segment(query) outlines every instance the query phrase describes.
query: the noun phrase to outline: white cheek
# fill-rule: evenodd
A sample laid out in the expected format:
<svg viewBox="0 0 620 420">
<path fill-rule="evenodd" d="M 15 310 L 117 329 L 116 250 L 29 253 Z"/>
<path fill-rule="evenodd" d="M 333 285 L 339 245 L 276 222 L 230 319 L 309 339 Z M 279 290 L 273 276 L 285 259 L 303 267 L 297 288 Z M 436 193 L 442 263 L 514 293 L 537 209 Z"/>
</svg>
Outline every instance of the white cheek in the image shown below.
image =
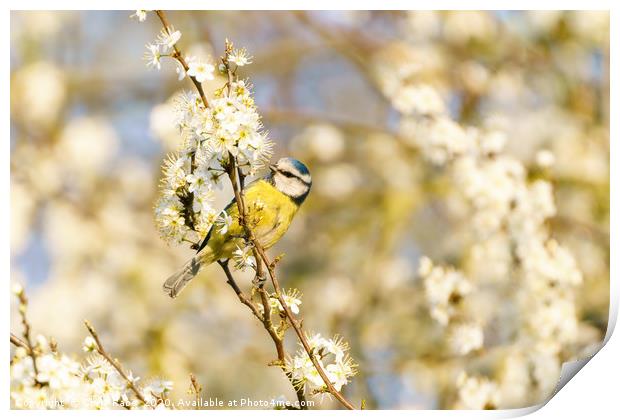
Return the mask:
<svg viewBox="0 0 620 420">
<path fill-rule="evenodd" d="M 276 174 L 274 178 L 276 188 L 285 194 L 292 197 L 298 197 L 304 194 L 307 190 L 307 186 L 298 180 L 293 178 L 289 178 L 279 174 Z"/>
</svg>

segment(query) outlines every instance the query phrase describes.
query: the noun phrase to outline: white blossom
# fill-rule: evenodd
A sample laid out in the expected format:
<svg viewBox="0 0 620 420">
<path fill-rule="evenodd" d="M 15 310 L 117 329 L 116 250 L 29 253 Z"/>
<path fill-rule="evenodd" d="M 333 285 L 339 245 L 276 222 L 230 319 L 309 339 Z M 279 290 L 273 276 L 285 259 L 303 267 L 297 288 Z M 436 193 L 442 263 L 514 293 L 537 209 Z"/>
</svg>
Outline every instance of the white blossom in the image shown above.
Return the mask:
<svg viewBox="0 0 620 420">
<path fill-rule="evenodd" d="M 167 52 L 168 50 L 172 49 L 182 36 L 181 32 L 177 30 L 175 31 L 173 27 L 163 28 L 158 36 L 157 43 L 162 46 L 163 52 Z"/>
<path fill-rule="evenodd" d="M 204 62 L 195 61 L 191 61 L 188 66 L 187 75 L 194 77 L 197 81 L 201 83 L 207 80 L 213 80 L 215 67 L 211 64 Z"/>
<path fill-rule="evenodd" d="M 161 59 L 162 55 L 161 46 L 158 44 L 146 44 L 146 51 L 144 55 L 144 59 L 147 63 L 146 62 L 147 67 L 152 68 L 157 68 L 159 71 L 161 68 Z"/>
<path fill-rule="evenodd" d="M 147 10 L 136 10 L 136 12 L 129 17 L 138 19 L 139 22 L 143 22 L 146 20 L 147 16 Z"/>
<path fill-rule="evenodd" d="M 233 253 L 232 257 L 235 267 L 239 270 L 244 271 L 249 268 L 254 269 L 256 268 L 256 260 L 253 254 L 252 247 L 248 246 L 243 247 L 245 248 L 238 247 Z"/>
<path fill-rule="evenodd" d="M 535 160 L 538 166 L 542 168 L 548 168 L 553 166 L 555 162 L 555 156 L 551 151 L 544 149 L 542 150 L 541 150 L 536 153 Z"/>
<path fill-rule="evenodd" d="M 475 409 L 477 410 L 498 408 L 500 401 L 500 393 L 497 384 L 484 377 L 470 376 L 463 372 L 457 378 L 458 394 L 458 400 L 455 406 L 456 409 Z"/>
<path fill-rule="evenodd" d="M 252 63 L 252 57 L 248 55 L 246 49 L 242 48 L 243 49 L 236 49 L 232 51 L 228 58 L 230 62 L 234 62 L 237 66 L 241 67 Z"/>
<path fill-rule="evenodd" d="M 89 336 L 87 336 L 84 340 L 82 348 L 85 352 L 92 352 L 96 350 L 97 350 L 97 344 L 93 337 Z"/>
<path fill-rule="evenodd" d="M 347 343 L 337 336 L 331 339 L 325 339 L 319 334 L 315 334 L 307 337 L 307 341 L 318 364 L 322 367 L 331 383 L 339 392 L 349 381 L 356 373 L 356 365 L 348 354 L 349 347 Z M 294 379 L 302 384 L 309 386 L 313 392 L 324 392 L 326 388 L 325 384 L 309 356 L 302 346 L 291 360 L 287 360 L 286 368 L 292 375 Z"/>
<path fill-rule="evenodd" d="M 483 344 L 483 331 L 480 325 L 473 323 L 462 323 L 452 327 L 450 331 L 449 341 L 454 352 L 460 355 L 465 355 L 475 350 L 482 348 Z"/>
</svg>

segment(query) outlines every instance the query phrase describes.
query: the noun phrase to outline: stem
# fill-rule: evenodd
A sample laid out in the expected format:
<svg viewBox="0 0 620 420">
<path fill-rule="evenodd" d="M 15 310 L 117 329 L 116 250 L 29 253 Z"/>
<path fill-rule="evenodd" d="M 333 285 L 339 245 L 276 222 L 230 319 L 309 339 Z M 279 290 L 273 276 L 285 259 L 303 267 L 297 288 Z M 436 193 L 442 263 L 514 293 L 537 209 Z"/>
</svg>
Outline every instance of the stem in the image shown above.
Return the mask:
<svg viewBox="0 0 620 420">
<path fill-rule="evenodd" d="M 45 385 L 37 379 L 39 373 L 34 346 L 33 345 L 31 337 L 31 327 L 28 321 L 26 314 L 28 304 L 28 300 L 25 291 L 21 290 L 17 295 L 19 302 L 19 311 L 21 318 L 23 329 L 23 333 L 22 335 L 24 340 L 22 341 L 15 337 L 11 333 L 11 342 L 15 343 L 20 342 L 26 350 L 28 355 L 32 361 L 33 367 L 35 385 L 40 386 Z"/>
<path fill-rule="evenodd" d="M 14 334 L 10 332 L 10 343 L 16 346 L 16 347 L 20 347 L 24 348 L 27 352 L 30 352 L 30 348 L 26 342 L 25 342 Z"/>
<path fill-rule="evenodd" d="M 250 309 L 256 317 L 260 320 L 274 342 L 278 356 L 278 362 L 283 370 L 286 357 L 282 339 L 272 324 L 269 303 L 269 297 L 264 288 L 262 262 L 266 265 L 278 299 L 301 342 L 330 393 L 348 409 L 355 408 L 337 391 L 316 359 L 298 322 L 286 304 L 282 296 L 283 294 L 274 272 L 274 264 L 271 263 L 246 222 L 245 207 L 242 192 L 244 188 L 244 175 L 236 163 L 235 157 L 229 153 L 229 161 L 226 167 L 226 171 L 231 181 L 239 213 L 239 224 L 243 227 L 247 238 L 253 245 L 253 251 L 257 264 L 257 277 L 259 281 L 259 291 L 265 315 L 261 315 L 256 306 L 241 290 L 234 279 L 228 265 L 228 261 L 218 261 L 227 278 L 227 283 L 232 287 L 240 301 Z M 234 73 L 229 65 L 229 56 L 234 46 L 226 39 L 225 52 L 222 61 L 226 68 L 228 78 L 227 91 L 230 96 Z M 295 389 L 302 409 L 306 408 L 306 400 L 303 387 L 295 382 L 290 372 L 285 372 Z M 205 106 L 210 106 L 201 85 L 194 77 L 189 76 L 196 88 Z M 174 44 L 172 57 L 176 58 L 183 67 L 186 72 L 189 68 L 179 49 Z M 171 27 L 164 12 L 160 9 L 155 11 L 165 29 L 170 34 Z M 93 335 L 94 329 L 91 333 L 101 349 L 97 336 Z M 87 328 L 92 329 L 87 322 Z"/>
<path fill-rule="evenodd" d="M 286 317 L 290 322 L 310 359 L 326 386 L 329 393 L 333 395 L 340 403 L 348 409 L 353 410 L 353 406 L 333 385 L 322 367 L 314 355 L 313 350 L 309 345 L 305 333 L 302 331 L 300 323 L 292 313 L 284 300 L 282 291 L 274 269 L 276 265 L 270 261 L 261 245 L 257 240 L 247 222 L 245 212 L 245 205 L 242 192 L 243 180 L 243 176 L 237 165 L 235 157 L 229 153 L 226 169 L 231 182 L 239 214 L 239 223 L 243 228 L 247 238 L 253 246 L 253 251 L 257 264 L 257 275 L 262 276 L 262 266 L 258 262 L 262 260 L 265 264 L 269 273 L 277 298 L 284 310 Z M 232 44 L 227 39 L 225 47 L 225 54 L 222 58 L 222 62 L 226 67 L 228 78 L 228 89 L 229 95 L 232 82 L 233 73 L 230 68 L 228 57 L 233 48 Z M 261 271 L 259 274 L 259 265 Z"/>
<path fill-rule="evenodd" d="M 108 353 L 106 351 L 101 342 L 97 333 L 93 327 L 88 320 L 85 320 L 84 323 L 88 331 L 95 341 L 97 345 L 97 352 L 109 362 L 121 376 L 126 382 L 128 387 L 131 389 L 139 400 L 146 405 L 149 405 L 146 399 L 140 390 L 136 386 L 133 381 L 129 379 L 129 378 L 122 367 L 119 362 L 115 359 Z"/>
<path fill-rule="evenodd" d="M 317 371 L 326 385 L 328 391 L 344 406 L 348 409 L 353 410 L 353 406 L 332 384 L 324 370 L 315 357 L 304 333 L 301 328 L 300 323 L 292 313 L 284 300 L 282 291 L 274 269 L 275 265 L 270 261 L 262 247 L 247 224 L 245 216 L 245 208 L 237 180 L 237 171 L 234 156 L 229 155 L 228 174 L 231 181 L 233 190 L 239 213 L 239 219 L 240 225 L 242 225 L 249 240 L 253 246 L 253 251 L 261 258 L 256 258 L 257 264 L 259 260 L 263 261 L 267 267 L 277 297 L 284 310 L 286 317 L 288 318 L 305 350 Z"/>
<path fill-rule="evenodd" d="M 242 303 L 250 308 L 255 317 L 261 322 L 274 343 L 278 359 L 276 364 L 280 366 L 293 386 L 295 390 L 301 409 L 307 409 L 306 399 L 303 387 L 296 383 L 290 372 L 286 372 L 284 368 L 286 357 L 283 340 L 278 333 L 273 325 L 271 318 L 271 309 L 269 303 L 269 297 L 267 293 L 264 289 L 264 284 L 257 275 L 260 282 L 258 287 L 263 307 L 263 312 L 262 316 L 256 306 L 241 290 L 237 284 L 228 266 L 229 260 L 217 262 L 222 268 L 227 278 L 227 282 L 235 292 Z"/>
<path fill-rule="evenodd" d="M 190 373 L 190 380 L 193 392 L 194 392 L 195 396 L 195 401 L 197 404 L 198 407 L 199 405 L 200 394 L 202 390 L 202 389 L 195 376 L 193 373 Z"/>
<path fill-rule="evenodd" d="M 175 44 L 173 50 L 172 57 L 176 59 L 181 65 L 186 73 L 190 69 L 186 61 L 181 52 Z M 188 75 L 188 76 L 195 86 L 204 104 L 208 109 L 209 103 L 202 87 L 201 83 L 194 77 Z M 155 10 L 155 12 L 159 18 L 165 30 L 170 33 L 172 27 L 169 22 L 163 10 Z"/>
<path fill-rule="evenodd" d="M 236 282 L 230 271 L 229 264 L 229 260 L 223 261 L 218 261 L 218 263 L 222 268 L 228 280 L 227 282 L 231 287 L 241 302 L 248 307 L 257 318 L 262 321 L 262 317 L 260 314 L 260 312 L 256 306 L 243 292 L 239 287 Z"/>
</svg>

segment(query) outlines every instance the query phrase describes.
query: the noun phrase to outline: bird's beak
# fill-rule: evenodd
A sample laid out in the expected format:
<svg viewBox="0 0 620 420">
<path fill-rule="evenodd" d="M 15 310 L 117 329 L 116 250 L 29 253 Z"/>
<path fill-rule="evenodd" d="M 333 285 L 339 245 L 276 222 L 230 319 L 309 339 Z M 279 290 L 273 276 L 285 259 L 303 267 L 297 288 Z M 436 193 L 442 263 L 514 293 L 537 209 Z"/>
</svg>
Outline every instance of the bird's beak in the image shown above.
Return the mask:
<svg viewBox="0 0 620 420">
<path fill-rule="evenodd" d="M 277 170 L 277 169 L 276 165 L 269 165 L 269 169 L 273 172 L 276 172 Z"/>
</svg>

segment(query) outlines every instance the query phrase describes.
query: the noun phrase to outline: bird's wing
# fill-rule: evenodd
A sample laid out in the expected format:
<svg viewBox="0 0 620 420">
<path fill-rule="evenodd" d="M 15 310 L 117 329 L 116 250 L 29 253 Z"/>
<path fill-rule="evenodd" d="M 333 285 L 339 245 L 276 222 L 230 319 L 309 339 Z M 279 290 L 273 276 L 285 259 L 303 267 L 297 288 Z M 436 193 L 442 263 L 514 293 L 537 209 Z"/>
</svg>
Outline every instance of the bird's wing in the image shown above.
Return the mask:
<svg viewBox="0 0 620 420">
<path fill-rule="evenodd" d="M 223 211 L 227 214 L 233 218 L 233 224 L 237 225 L 237 217 L 239 213 L 235 198 L 233 198 L 229 204 L 225 207 Z M 214 231 L 214 225 L 213 225 L 202 242 L 200 244 L 197 253 L 198 253 L 206 246 Z M 263 178 L 258 178 L 260 179 L 256 179 L 245 186 L 246 191 L 253 186 Z"/>
<path fill-rule="evenodd" d="M 200 244 L 198 250 L 197 248 L 197 253 L 199 253 L 207 244 L 214 230 L 215 225 L 212 225 L 209 231 L 202 242 Z M 232 206 L 234 205 L 234 209 L 238 210 L 236 206 L 236 201 L 233 197 L 233 200 L 225 207 L 223 211 L 229 215 L 231 215 L 230 212 Z"/>
</svg>

